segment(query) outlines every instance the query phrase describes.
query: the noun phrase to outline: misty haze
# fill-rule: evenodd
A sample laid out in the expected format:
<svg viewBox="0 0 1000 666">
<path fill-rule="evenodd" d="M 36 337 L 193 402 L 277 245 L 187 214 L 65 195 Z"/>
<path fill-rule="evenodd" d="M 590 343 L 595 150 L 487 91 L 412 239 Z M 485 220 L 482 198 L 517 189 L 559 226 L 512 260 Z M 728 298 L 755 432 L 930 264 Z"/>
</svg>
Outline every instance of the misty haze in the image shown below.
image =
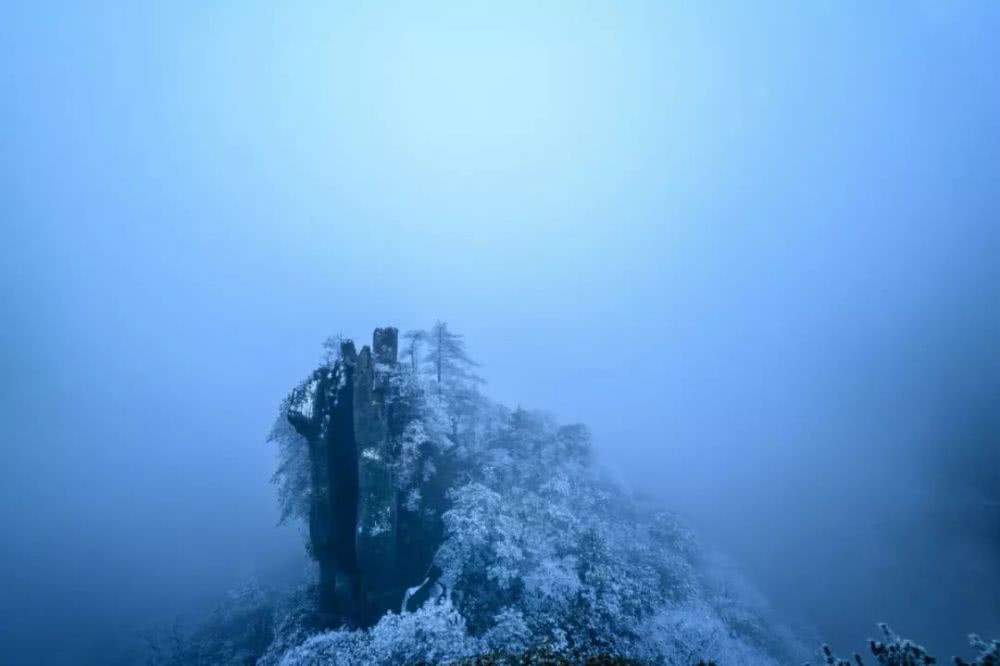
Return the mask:
<svg viewBox="0 0 1000 666">
<path fill-rule="evenodd" d="M 1000 5 L 986 1 L 887 3 L 275 3 L 13 2 L 0 19 L 2 201 L 0 395 L 5 432 L 0 534 L 0 664 L 187 664 L 835 664 L 858 653 L 865 664 L 1000 663 L 1000 531 Z"/>
</svg>

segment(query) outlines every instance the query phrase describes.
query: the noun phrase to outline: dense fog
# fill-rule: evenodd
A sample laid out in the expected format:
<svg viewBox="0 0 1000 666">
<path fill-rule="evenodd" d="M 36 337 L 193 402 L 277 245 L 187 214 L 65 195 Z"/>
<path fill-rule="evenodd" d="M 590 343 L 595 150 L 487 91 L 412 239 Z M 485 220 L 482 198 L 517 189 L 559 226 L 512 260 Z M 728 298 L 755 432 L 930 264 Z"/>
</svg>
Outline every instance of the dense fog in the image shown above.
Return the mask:
<svg viewBox="0 0 1000 666">
<path fill-rule="evenodd" d="M 1000 278 L 998 8 L 988 2 L 901 5 L 608 3 L 598 5 L 330 6 L 301 2 L 268 5 L 14 3 L 0 22 L 2 216 L 0 366 L 5 470 L 0 520 L 0 661 L 7 663 L 101 663 L 108 645 L 201 612 L 245 577 L 292 580 L 310 568 L 297 527 L 280 526 L 271 478 L 276 452 L 265 441 L 281 398 L 318 362 L 324 338 L 340 333 L 366 343 L 374 326 L 426 327 L 439 318 L 464 335 L 492 398 L 589 424 L 600 457 L 624 482 L 677 511 L 707 546 L 724 555 L 806 641 L 829 641 L 843 654 L 861 648 L 880 620 L 945 656 L 964 651 L 967 632 L 1000 637 Z"/>
</svg>

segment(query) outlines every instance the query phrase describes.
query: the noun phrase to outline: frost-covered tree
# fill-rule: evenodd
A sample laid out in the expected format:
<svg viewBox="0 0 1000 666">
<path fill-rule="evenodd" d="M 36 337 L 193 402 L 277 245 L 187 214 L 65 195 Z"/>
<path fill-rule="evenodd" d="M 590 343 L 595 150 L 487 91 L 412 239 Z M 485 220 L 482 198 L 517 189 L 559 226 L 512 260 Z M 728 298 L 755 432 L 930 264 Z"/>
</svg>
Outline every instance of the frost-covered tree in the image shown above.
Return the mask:
<svg viewBox="0 0 1000 666">
<path fill-rule="evenodd" d="M 426 373 L 430 377 L 434 392 L 441 396 L 451 422 L 451 438 L 458 439 L 461 430 L 473 428 L 476 417 L 484 405 L 484 400 L 478 388 L 486 382 L 475 371 L 480 365 L 471 358 L 466 349 L 464 336 L 449 329 L 447 323 L 439 320 L 427 330 L 411 330 L 404 335 L 405 342 L 404 355 L 413 371 Z"/>
<path fill-rule="evenodd" d="M 310 508 L 311 475 L 308 443 L 291 425 L 285 417 L 279 415 L 268 437 L 268 442 L 278 446 L 278 466 L 272 477 L 272 481 L 277 487 L 278 499 L 280 511 L 280 524 L 292 519 L 308 520 Z"/>
<path fill-rule="evenodd" d="M 446 322 L 438 320 L 430 329 L 419 333 L 421 341 L 428 347 L 422 361 L 429 364 L 438 386 L 482 383 L 482 379 L 473 370 L 479 366 L 467 353 L 463 335 L 450 331 Z"/>
</svg>

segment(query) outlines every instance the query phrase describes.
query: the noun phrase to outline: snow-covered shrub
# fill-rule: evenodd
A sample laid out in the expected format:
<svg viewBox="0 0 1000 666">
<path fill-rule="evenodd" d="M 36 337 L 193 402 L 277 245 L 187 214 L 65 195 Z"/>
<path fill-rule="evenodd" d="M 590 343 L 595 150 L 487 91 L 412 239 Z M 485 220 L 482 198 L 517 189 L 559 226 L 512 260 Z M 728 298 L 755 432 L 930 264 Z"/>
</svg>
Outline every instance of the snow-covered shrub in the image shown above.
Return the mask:
<svg viewBox="0 0 1000 666">
<path fill-rule="evenodd" d="M 482 635 L 482 645 L 487 651 L 497 653 L 503 652 L 513 654 L 520 654 L 526 651 L 531 644 L 531 631 L 522 613 L 518 610 L 506 607 L 494 616 L 492 626 Z"/>
<path fill-rule="evenodd" d="M 969 634 L 970 645 L 980 653 L 971 663 L 957 657 L 955 658 L 956 666 L 997 666 L 1000 662 L 1000 640 L 996 639 L 990 641 L 986 641 L 976 634 Z"/>
<path fill-rule="evenodd" d="M 301 645 L 294 647 L 283 655 L 278 663 L 282 666 L 352 666 L 364 664 L 369 652 L 367 637 L 364 632 L 343 629 L 321 633 L 307 638 Z"/>
<path fill-rule="evenodd" d="M 448 663 L 474 655 L 479 651 L 479 643 L 468 635 L 465 620 L 447 600 L 428 603 L 413 613 L 388 614 L 368 632 L 371 639 L 371 658 L 367 663 L 402 664 L 427 663 Z"/>
<path fill-rule="evenodd" d="M 429 603 L 412 613 L 388 613 L 370 630 L 335 630 L 315 635 L 285 654 L 280 662 L 281 666 L 365 666 L 372 664 L 440 664 L 453 663 L 480 653 L 480 642 L 468 635 L 464 619 L 446 599 L 440 602 Z"/>
<path fill-rule="evenodd" d="M 704 661 L 722 665 L 733 664 L 759 664 L 763 666 L 780 663 L 775 656 L 739 637 L 708 604 L 700 601 L 688 604 L 664 607 L 641 625 L 640 632 L 647 637 L 635 651 L 634 656 L 644 663 L 655 663 L 685 665 L 694 665 Z"/>
<path fill-rule="evenodd" d="M 869 650 L 879 666 L 926 666 L 938 663 L 936 657 L 930 655 L 925 648 L 908 639 L 902 638 L 890 629 L 885 623 L 878 625 L 883 635 L 883 640 L 869 640 Z M 985 641 L 973 633 L 969 638 L 971 646 L 980 653 L 971 663 L 959 657 L 953 657 L 956 666 L 997 666 L 1000 662 L 1000 640 Z M 865 662 L 860 654 L 855 653 L 850 661 L 836 657 L 829 646 L 825 645 L 821 647 L 822 663 L 832 666 L 862 666 Z"/>
</svg>

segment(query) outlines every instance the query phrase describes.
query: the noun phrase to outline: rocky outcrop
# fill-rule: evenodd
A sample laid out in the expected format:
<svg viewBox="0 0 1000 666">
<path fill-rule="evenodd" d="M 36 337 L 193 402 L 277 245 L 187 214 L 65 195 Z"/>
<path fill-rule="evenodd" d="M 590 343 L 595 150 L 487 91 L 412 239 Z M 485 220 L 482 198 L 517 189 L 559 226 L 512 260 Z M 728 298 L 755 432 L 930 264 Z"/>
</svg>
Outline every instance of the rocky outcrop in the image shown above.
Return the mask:
<svg viewBox="0 0 1000 666">
<path fill-rule="evenodd" d="M 346 622 L 360 627 L 372 624 L 387 610 L 398 608 L 414 566 L 427 567 L 426 563 L 407 562 L 405 566 L 397 561 L 401 536 L 399 525 L 399 496 L 394 477 L 394 453 L 392 443 L 398 439 L 388 414 L 389 379 L 397 364 L 398 332 L 392 327 L 375 329 L 372 347 L 364 346 L 358 353 L 352 341 L 342 342 L 338 360 L 317 369 L 290 402 L 287 420 L 308 443 L 311 477 L 309 525 L 310 552 L 320 565 L 320 605 L 330 625 Z"/>
<path fill-rule="evenodd" d="M 367 624 L 374 621 L 397 602 L 399 591 L 396 584 L 397 496 L 393 473 L 393 454 L 386 411 L 386 396 L 389 373 L 397 361 L 397 332 L 394 327 L 375 330 L 373 342 L 374 355 L 367 346 L 363 348 L 355 368 L 353 412 L 358 468 L 358 500 L 355 544 L 359 569 L 362 623 Z"/>
</svg>

